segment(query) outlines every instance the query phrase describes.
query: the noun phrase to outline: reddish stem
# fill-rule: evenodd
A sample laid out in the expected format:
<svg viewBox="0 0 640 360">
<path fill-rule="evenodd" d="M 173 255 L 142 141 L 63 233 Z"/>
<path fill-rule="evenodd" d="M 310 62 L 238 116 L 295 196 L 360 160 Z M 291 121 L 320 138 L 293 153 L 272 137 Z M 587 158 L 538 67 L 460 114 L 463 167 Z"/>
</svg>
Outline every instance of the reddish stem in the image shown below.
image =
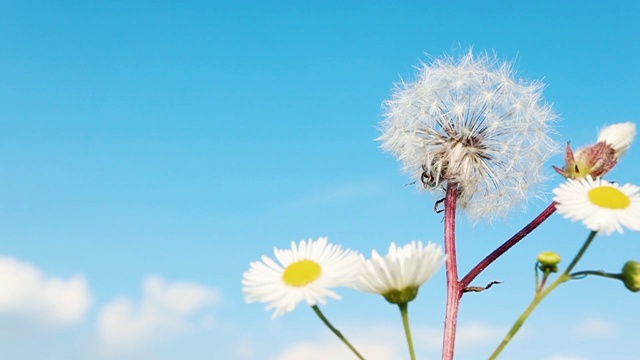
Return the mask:
<svg viewBox="0 0 640 360">
<path fill-rule="evenodd" d="M 448 183 L 446 192 L 445 205 L 444 235 L 445 237 L 445 252 L 447 256 L 446 263 L 447 293 L 447 299 L 443 343 L 442 360 L 453 360 L 454 354 L 457 321 L 460 302 L 464 288 L 458 278 L 457 260 L 456 256 L 455 221 L 457 193 L 457 184 L 453 183 Z"/>
<path fill-rule="evenodd" d="M 469 272 L 460 282 L 462 289 L 466 288 L 473 280 L 493 262 L 535 229 L 555 212 L 556 208 L 556 202 L 553 202 L 534 219 L 521 230 L 510 238 L 481 261 L 473 268 Z"/>
</svg>

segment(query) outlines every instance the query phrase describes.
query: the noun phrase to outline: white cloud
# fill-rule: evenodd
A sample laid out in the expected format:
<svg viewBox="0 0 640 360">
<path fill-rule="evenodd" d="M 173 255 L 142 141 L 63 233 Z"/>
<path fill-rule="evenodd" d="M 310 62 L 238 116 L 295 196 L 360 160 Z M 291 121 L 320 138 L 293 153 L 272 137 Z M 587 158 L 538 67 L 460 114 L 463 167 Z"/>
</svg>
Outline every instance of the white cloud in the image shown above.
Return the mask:
<svg viewBox="0 0 640 360">
<path fill-rule="evenodd" d="M 118 347 L 134 347 L 157 339 L 164 336 L 182 333 L 206 326 L 211 320 L 206 315 L 198 319 L 194 318 L 198 313 L 214 304 L 219 300 L 220 296 L 217 290 L 192 282 L 180 282 L 168 283 L 159 276 L 150 276 L 145 279 L 143 286 L 143 296 L 138 305 L 131 298 L 120 297 L 105 305 L 101 308 L 98 317 L 98 331 L 101 341 L 112 349 L 114 345 Z"/>
<path fill-rule="evenodd" d="M 254 340 L 251 336 L 243 335 L 239 336 L 234 346 L 234 352 L 235 354 L 234 359 L 239 360 L 246 360 L 254 358 L 255 352 Z"/>
<path fill-rule="evenodd" d="M 46 276 L 43 271 L 31 264 L 6 256 L 0 256 L 0 314 L 10 315 L 27 318 L 40 324 L 49 325 L 64 325 L 80 323 L 84 320 L 92 302 L 92 296 L 85 277 L 81 275 L 75 275 L 68 279 Z"/>
<path fill-rule="evenodd" d="M 355 358 L 355 355 L 341 342 L 336 338 L 331 341 L 325 341 L 317 343 L 303 342 L 294 344 L 274 358 L 277 360 L 297 360 L 301 359 L 310 360 L 343 359 Z M 367 341 L 359 341 L 355 348 L 367 359 L 374 360 L 392 360 L 405 358 L 395 345 L 388 341 L 384 342 L 369 340 Z"/>
<path fill-rule="evenodd" d="M 365 358 L 373 360 L 392 360 L 408 358 L 407 346 L 404 331 L 401 325 L 379 324 L 352 324 L 345 326 L 341 326 L 341 331 Z M 332 334 L 322 340 L 299 342 L 292 344 L 274 358 L 276 360 L 288 360 L 301 359 L 310 360 L 333 359 L 344 359 L 355 358 L 349 349 Z M 458 330 L 456 348 L 463 351 L 489 345 L 494 347 L 506 334 L 507 328 L 476 322 L 459 325 Z M 412 326 L 412 339 L 419 359 L 435 359 L 440 357 L 442 342 L 442 328 L 419 326 Z"/>
<path fill-rule="evenodd" d="M 504 337 L 509 329 L 499 326 L 495 326 L 478 322 L 470 322 L 459 326 L 457 330 L 456 345 L 458 347 L 473 347 L 478 345 L 493 344 L 498 344 Z"/>
<path fill-rule="evenodd" d="M 436 328 L 420 326 L 415 326 L 417 327 L 412 327 L 412 336 L 414 340 L 414 345 L 418 348 L 424 347 L 422 348 L 429 350 L 435 350 L 440 351 L 442 346 L 443 336 L 443 328 Z M 405 341 L 403 337 L 400 341 Z M 404 331 L 401 328 L 400 331 Z"/>
<path fill-rule="evenodd" d="M 617 329 L 614 324 L 610 321 L 605 319 L 599 318 L 590 318 L 586 319 L 578 324 L 573 328 L 573 332 L 578 336 L 583 337 L 593 338 L 612 337 L 617 333 Z"/>
<path fill-rule="evenodd" d="M 545 359 L 543 360 L 586 360 L 586 358 L 576 355 L 550 355 L 552 356 L 545 357 Z"/>
<path fill-rule="evenodd" d="M 361 354 L 368 360 L 392 360 L 406 358 L 405 350 L 404 333 L 401 326 L 382 324 L 352 324 L 341 326 L 340 330 Z M 325 336 L 317 341 L 303 341 L 292 344 L 275 356 L 273 360 L 295 360 L 299 359 L 312 360 L 337 359 L 350 359 L 355 357 L 351 350 L 332 333 L 327 331 Z"/>
</svg>

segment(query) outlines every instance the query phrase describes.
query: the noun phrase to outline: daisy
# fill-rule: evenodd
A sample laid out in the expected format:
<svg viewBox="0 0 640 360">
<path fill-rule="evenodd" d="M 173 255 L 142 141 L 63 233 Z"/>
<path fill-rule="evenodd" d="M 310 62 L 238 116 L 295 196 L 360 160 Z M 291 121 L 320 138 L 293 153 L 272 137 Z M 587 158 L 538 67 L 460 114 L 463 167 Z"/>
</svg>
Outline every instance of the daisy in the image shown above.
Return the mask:
<svg viewBox="0 0 640 360">
<path fill-rule="evenodd" d="M 532 186 L 544 179 L 542 170 L 545 160 L 556 152 L 556 144 L 549 136 L 551 122 L 557 117 L 549 105 L 542 101 L 543 83 L 515 79 L 510 63 L 500 61 L 486 53 L 476 56 L 470 51 L 459 59 L 448 57 L 436 59 L 430 64 L 421 64 L 419 77 L 414 83 L 399 83 L 390 100 L 384 102 L 385 112 L 381 127 L 382 148 L 394 154 L 402 164 L 403 169 L 423 188 L 443 196 L 445 186 L 450 182 L 458 184 L 458 204 L 467 210 L 471 219 L 494 218 L 505 213 L 514 205 L 525 202 L 531 195 Z"/>
<path fill-rule="evenodd" d="M 391 242 L 388 253 L 385 257 L 380 256 L 374 249 L 370 260 L 361 259 L 362 263 L 362 270 L 358 276 L 354 287 L 361 291 L 383 295 L 388 302 L 396 304 L 406 303 L 414 299 L 417 295 L 418 289 L 436 273 L 444 263 L 445 257 L 442 248 L 432 243 L 428 243 L 426 247 L 420 242 L 414 241 L 400 248 Z"/>
<path fill-rule="evenodd" d="M 622 225 L 632 230 L 640 230 L 640 187 L 631 184 L 619 185 L 599 178 L 593 179 L 589 174 L 585 178 L 571 179 L 554 190 L 557 212 L 574 221 L 580 220 L 589 230 L 602 232 L 609 235 L 615 231 L 623 233 Z"/>
<path fill-rule="evenodd" d="M 321 237 L 316 240 L 300 241 L 297 246 L 294 241 L 290 250 L 273 249 L 277 262 L 266 256 L 262 257 L 261 261 L 252 262 L 248 271 L 244 273 L 242 284 L 246 301 L 267 303 L 266 310 L 275 309 L 273 317 L 280 316 L 287 312 L 293 311 L 299 302 L 304 301 L 311 306 L 326 303 L 326 297 L 340 299 L 339 295 L 329 288 L 351 285 L 356 276 L 359 263 L 359 255 L 351 250 L 342 250 L 340 246 L 328 243 L 328 237 Z"/>
</svg>

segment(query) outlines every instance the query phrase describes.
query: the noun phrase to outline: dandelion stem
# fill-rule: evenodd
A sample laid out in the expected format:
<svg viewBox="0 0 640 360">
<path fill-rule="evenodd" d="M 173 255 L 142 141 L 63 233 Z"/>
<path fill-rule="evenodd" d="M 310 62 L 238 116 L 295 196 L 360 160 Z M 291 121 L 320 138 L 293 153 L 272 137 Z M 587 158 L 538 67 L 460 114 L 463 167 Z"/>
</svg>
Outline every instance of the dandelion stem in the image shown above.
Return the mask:
<svg viewBox="0 0 640 360">
<path fill-rule="evenodd" d="M 469 286 L 472 281 L 491 264 L 535 229 L 555 212 L 556 208 L 555 207 L 556 203 L 554 201 L 534 219 L 517 233 L 497 248 L 474 267 L 469 272 L 461 281 L 462 288 Z"/>
<path fill-rule="evenodd" d="M 409 321 L 408 310 L 408 302 L 398 304 L 401 314 L 406 337 L 409 349 L 410 355 L 411 360 L 416 360 L 416 358 L 411 332 Z"/>
<path fill-rule="evenodd" d="M 447 297 L 442 356 L 442 360 L 453 360 L 454 356 L 455 340 L 458 314 L 460 301 L 463 293 L 463 287 L 458 278 L 458 274 L 456 252 L 455 225 L 456 203 L 458 191 L 457 190 L 457 184 L 449 182 L 447 186 L 445 202 L 445 221 L 444 219 L 445 252 L 447 256 L 446 263 L 447 293 Z"/>
<path fill-rule="evenodd" d="M 355 348 L 342 334 L 339 330 L 334 327 L 323 314 L 317 305 L 311 306 L 314 311 L 322 321 L 340 340 L 361 360 L 366 360 Z"/>
<path fill-rule="evenodd" d="M 592 231 L 581 248 L 578 253 L 564 272 L 547 288 L 540 292 L 537 292 L 532 301 L 525 311 L 520 316 L 510 330 L 501 343 L 489 358 L 489 360 L 495 360 L 519 330 L 530 315 L 544 298 L 552 292 L 557 287 L 561 284 L 573 278 L 570 273 L 581 258 L 595 237 L 597 233 L 596 231 Z"/>
</svg>

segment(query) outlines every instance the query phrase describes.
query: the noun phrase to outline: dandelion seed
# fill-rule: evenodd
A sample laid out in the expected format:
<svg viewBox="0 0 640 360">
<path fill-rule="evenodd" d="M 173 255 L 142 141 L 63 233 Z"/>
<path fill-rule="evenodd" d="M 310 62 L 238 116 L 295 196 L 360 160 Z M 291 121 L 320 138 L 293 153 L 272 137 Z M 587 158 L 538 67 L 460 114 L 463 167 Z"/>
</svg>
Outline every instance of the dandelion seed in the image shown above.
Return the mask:
<svg viewBox="0 0 640 360">
<path fill-rule="evenodd" d="M 466 208 L 471 219 L 487 218 L 491 219 L 504 214 L 512 207 L 532 197 L 532 186 L 544 179 L 542 170 L 544 162 L 556 151 L 556 144 L 549 136 L 551 123 L 556 117 L 551 107 L 541 102 L 542 83 L 514 79 L 511 65 L 486 54 L 475 56 L 471 51 L 457 60 L 450 57 L 433 60 L 432 64 L 421 64 L 419 78 L 413 83 L 400 83 L 390 99 L 385 102 L 385 118 L 381 123 L 382 134 L 377 140 L 382 141 L 382 148 L 394 154 L 408 173 L 424 188 L 443 196 L 445 186 L 450 182 L 458 184 L 458 206 Z"/>
</svg>

